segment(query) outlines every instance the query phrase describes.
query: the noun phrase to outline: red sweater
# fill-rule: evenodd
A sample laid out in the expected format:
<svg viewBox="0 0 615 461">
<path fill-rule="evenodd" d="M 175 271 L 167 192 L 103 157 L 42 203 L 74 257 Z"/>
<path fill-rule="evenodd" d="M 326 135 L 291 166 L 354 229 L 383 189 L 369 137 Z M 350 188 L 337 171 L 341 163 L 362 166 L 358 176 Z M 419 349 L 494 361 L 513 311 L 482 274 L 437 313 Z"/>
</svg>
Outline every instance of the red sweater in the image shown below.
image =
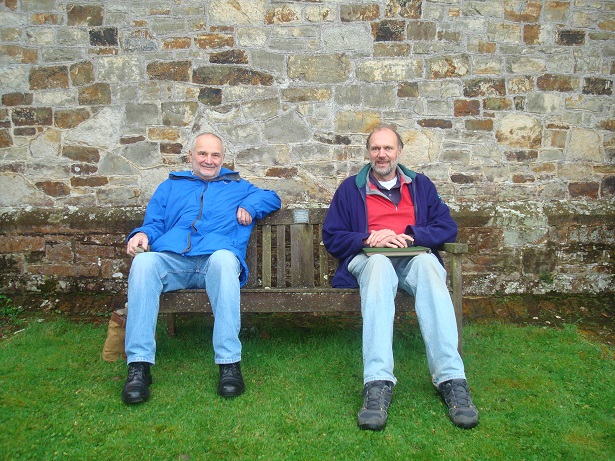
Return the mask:
<svg viewBox="0 0 615 461">
<path fill-rule="evenodd" d="M 404 233 L 409 225 L 415 225 L 416 221 L 414 211 L 414 205 L 409 190 L 402 176 L 401 193 L 401 199 L 399 205 L 397 206 L 380 192 L 369 180 L 368 185 L 369 189 L 366 194 L 367 213 L 368 223 L 368 231 L 386 229 L 391 229 L 397 234 Z"/>
</svg>

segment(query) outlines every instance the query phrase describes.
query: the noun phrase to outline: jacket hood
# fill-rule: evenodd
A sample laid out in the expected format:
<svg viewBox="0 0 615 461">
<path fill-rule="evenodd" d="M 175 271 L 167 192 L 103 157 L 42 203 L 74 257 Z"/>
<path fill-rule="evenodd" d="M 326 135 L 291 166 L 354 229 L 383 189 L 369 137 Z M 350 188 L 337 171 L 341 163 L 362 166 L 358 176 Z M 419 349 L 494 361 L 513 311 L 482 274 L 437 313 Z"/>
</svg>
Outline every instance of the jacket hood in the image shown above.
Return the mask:
<svg viewBox="0 0 615 461">
<path fill-rule="evenodd" d="M 356 175 L 355 182 L 358 188 L 362 188 L 366 185 L 369 172 L 371 168 L 371 164 L 369 163 L 362 168 L 360 172 Z M 416 177 L 417 173 L 398 163 L 397 167 L 397 171 L 406 177 L 406 182 L 410 183 Z"/>
</svg>

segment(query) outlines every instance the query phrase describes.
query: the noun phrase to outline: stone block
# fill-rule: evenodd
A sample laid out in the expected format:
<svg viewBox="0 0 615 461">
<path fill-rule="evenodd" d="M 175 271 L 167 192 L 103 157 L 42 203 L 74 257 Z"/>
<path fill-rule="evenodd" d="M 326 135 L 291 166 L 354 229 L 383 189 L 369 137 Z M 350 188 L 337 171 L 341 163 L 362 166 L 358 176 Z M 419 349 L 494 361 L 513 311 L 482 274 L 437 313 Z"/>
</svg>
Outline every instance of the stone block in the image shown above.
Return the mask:
<svg viewBox="0 0 615 461">
<path fill-rule="evenodd" d="M 52 125 L 52 108 L 36 107 L 21 107 L 13 109 L 12 117 L 12 121 L 15 126 L 47 126 Z"/>
<path fill-rule="evenodd" d="M 83 61 L 70 66 L 70 75 L 73 86 L 81 86 L 89 84 L 93 82 L 95 78 L 94 73 L 93 63 L 90 61 Z"/>
<path fill-rule="evenodd" d="M 375 22 L 371 23 L 372 35 L 376 43 L 377 42 L 402 41 L 406 39 L 405 26 L 405 22 L 400 20 L 384 20 L 379 22 Z"/>
<path fill-rule="evenodd" d="M 105 28 L 89 29 L 89 37 L 90 45 L 96 47 L 111 47 L 118 46 L 118 31 L 116 27 L 103 27 Z"/>
<path fill-rule="evenodd" d="M 378 112 L 354 111 L 343 111 L 338 113 L 335 119 L 336 126 L 335 131 L 342 134 L 349 133 L 368 133 L 381 123 L 381 118 Z"/>
<path fill-rule="evenodd" d="M 558 45 L 569 46 L 579 46 L 585 44 L 585 32 L 581 30 L 559 30 L 556 35 L 556 42 Z"/>
<path fill-rule="evenodd" d="M 18 92 L 16 93 L 6 93 L 2 95 L 2 105 L 7 106 L 14 106 L 31 105 L 33 100 L 33 93 L 24 93 Z"/>
<path fill-rule="evenodd" d="M 146 68 L 147 70 L 148 77 L 153 80 L 160 80 L 183 81 L 187 82 L 191 80 L 191 61 L 173 61 L 171 62 L 152 62 L 148 63 Z"/>
<path fill-rule="evenodd" d="M 450 120 L 440 119 L 421 119 L 416 121 L 418 125 L 424 128 L 430 128 L 451 129 L 452 127 L 452 123 Z"/>
<path fill-rule="evenodd" d="M 421 77 L 423 69 L 422 62 L 420 59 L 407 58 L 402 60 L 397 59 L 381 60 L 368 60 L 357 64 L 355 72 L 358 80 L 369 82 L 387 81 L 394 82 L 410 80 Z"/>
<path fill-rule="evenodd" d="M 59 128 L 66 129 L 73 128 L 77 126 L 90 118 L 91 114 L 87 109 L 79 108 L 81 109 L 59 109 L 55 110 L 54 115 L 54 125 Z"/>
<path fill-rule="evenodd" d="M 431 41 L 436 39 L 437 29 L 437 25 L 435 22 L 427 21 L 409 21 L 407 27 L 407 36 L 408 40 L 412 40 Z"/>
<path fill-rule="evenodd" d="M 596 182 L 571 182 L 568 186 L 568 190 L 571 198 L 576 198 L 583 197 L 591 199 L 597 199 L 599 194 L 599 188 L 600 184 Z"/>
<path fill-rule="evenodd" d="M 96 83 L 89 86 L 79 88 L 78 93 L 78 101 L 80 105 L 110 105 L 112 101 L 111 94 L 111 89 L 109 83 Z"/>
<path fill-rule="evenodd" d="M 85 26 L 94 27 L 103 25 L 103 7 L 99 5 L 77 5 L 71 4 L 66 6 L 67 22 L 67 26 Z"/>
<path fill-rule="evenodd" d="M 510 21 L 528 23 L 535 23 L 539 22 L 540 17 L 542 10 L 542 3 L 539 1 L 515 0 L 504 0 L 504 19 Z"/>
<path fill-rule="evenodd" d="M 46 194 L 52 197 L 58 197 L 65 196 L 70 194 L 70 189 L 67 184 L 57 181 L 44 181 L 36 183 L 37 188 Z"/>
<path fill-rule="evenodd" d="M 604 95 L 612 95 L 613 81 L 609 79 L 601 78 L 585 77 L 582 92 L 583 94 Z"/>
<path fill-rule="evenodd" d="M 217 106 L 222 104 L 222 89 L 218 88 L 201 88 L 199 91 L 198 100 L 203 104 L 209 106 Z"/>
<path fill-rule="evenodd" d="M 190 101 L 180 101 L 176 102 L 162 102 L 162 121 L 165 126 L 187 126 L 191 124 L 198 109 L 198 103 Z"/>
<path fill-rule="evenodd" d="M 25 64 L 35 64 L 38 60 L 38 50 L 34 48 L 28 48 L 16 45 L 7 45 L 0 45 L 0 57 L 5 57 L 9 59 L 3 59 L 3 61 L 9 61 L 10 63 Z"/>
<path fill-rule="evenodd" d="M 231 3 L 226 0 L 211 0 L 209 7 L 209 20 L 214 24 L 246 24 L 261 25 L 265 15 L 267 0 L 235 0 Z"/>
<path fill-rule="evenodd" d="M 274 81 L 273 77 L 269 74 L 262 72 L 241 67 L 231 66 L 207 66 L 198 68 L 193 71 L 192 78 L 193 83 L 218 86 L 221 85 L 263 85 L 268 86 L 272 85 Z"/>
<path fill-rule="evenodd" d="M 50 66 L 48 67 L 35 67 L 30 70 L 29 79 L 30 90 L 52 89 L 59 88 L 69 88 L 68 67 L 66 66 Z"/>
<path fill-rule="evenodd" d="M 105 186 L 109 183 L 108 178 L 100 176 L 89 176 L 85 177 L 73 176 L 70 181 L 72 187 L 101 187 Z"/>
<path fill-rule="evenodd" d="M 168 50 L 187 49 L 191 47 L 192 41 L 191 37 L 176 37 L 162 40 L 162 48 Z"/>
<path fill-rule="evenodd" d="M 229 35 L 215 34 L 203 34 L 195 37 L 194 42 L 197 47 L 204 49 L 219 48 L 230 47 L 234 46 L 234 40 L 233 36 Z"/>
<path fill-rule="evenodd" d="M 100 159 L 99 149 L 93 147 L 79 146 L 69 146 L 71 145 L 62 147 L 62 156 L 78 162 L 94 163 L 98 163 Z"/>
<path fill-rule="evenodd" d="M 330 54 L 326 55 L 293 55 L 288 58 L 288 76 L 290 79 L 299 80 L 315 83 L 340 83 L 346 81 L 351 71 L 351 64 L 349 58 L 341 54 Z"/>
<path fill-rule="evenodd" d="M 456 117 L 469 116 L 473 116 L 480 115 L 481 104 L 479 100 L 454 100 L 454 114 Z"/>
<path fill-rule="evenodd" d="M 493 119 L 471 119 L 464 122 L 465 129 L 469 131 L 493 131 Z"/>
<path fill-rule="evenodd" d="M 475 78 L 464 81 L 463 95 L 467 97 L 494 96 L 506 96 L 506 86 L 504 78 L 499 79 L 487 78 Z"/>
<path fill-rule="evenodd" d="M 537 78 L 537 87 L 543 91 L 547 91 L 570 92 L 577 91 L 580 85 L 579 79 L 577 78 L 566 75 L 543 74 Z"/>
<path fill-rule="evenodd" d="M 157 39 L 151 34 L 149 30 L 141 29 L 123 35 L 121 41 L 123 50 L 127 52 L 149 52 L 158 50 L 159 47 Z"/>
<path fill-rule="evenodd" d="M 385 17 L 400 17 L 408 19 L 420 19 L 422 16 L 422 0 L 391 0 L 387 2 L 385 13 Z"/>
<path fill-rule="evenodd" d="M 429 69 L 428 72 L 429 78 L 436 79 L 458 77 L 463 77 L 470 73 L 470 65 L 469 56 L 465 55 L 449 56 L 445 56 L 429 59 L 427 64 Z"/>
<path fill-rule="evenodd" d="M 542 125 L 539 119 L 523 114 L 511 114 L 504 117 L 501 121 L 496 133 L 496 138 L 498 142 L 506 146 L 516 148 L 524 148 L 533 149 L 541 147 L 542 141 Z"/>
<path fill-rule="evenodd" d="M 4 128 L 0 128 L 0 148 L 4 148 L 11 147 L 13 144 L 13 140 L 11 135 L 10 130 Z"/>
<path fill-rule="evenodd" d="M 274 24 L 284 24 L 296 22 L 300 21 L 301 15 L 301 11 L 297 6 L 288 4 L 284 4 L 280 6 L 270 7 L 266 12 L 264 18 L 264 23 L 269 25 Z"/>
<path fill-rule="evenodd" d="M 248 58 L 247 53 L 243 50 L 239 50 L 235 49 L 211 54 L 208 60 L 212 63 L 221 64 L 248 64 Z"/>
<path fill-rule="evenodd" d="M 340 18 L 342 22 L 365 21 L 371 21 L 379 18 L 380 14 L 380 8 L 378 4 L 358 5 L 354 4 L 342 4 L 340 7 Z"/>
</svg>

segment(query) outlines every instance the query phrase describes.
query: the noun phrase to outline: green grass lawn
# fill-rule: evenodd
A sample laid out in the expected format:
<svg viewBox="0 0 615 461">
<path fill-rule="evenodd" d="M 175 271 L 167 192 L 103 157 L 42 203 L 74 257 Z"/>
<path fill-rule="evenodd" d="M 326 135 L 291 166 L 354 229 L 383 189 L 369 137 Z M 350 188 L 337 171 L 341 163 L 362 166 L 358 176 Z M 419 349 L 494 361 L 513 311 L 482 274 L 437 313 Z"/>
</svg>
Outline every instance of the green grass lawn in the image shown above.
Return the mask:
<svg viewBox="0 0 615 461">
<path fill-rule="evenodd" d="M 77 324 L 62 320 L 29 322 L 23 331 L 0 341 L 0 459 L 13 460 L 260 460 L 615 460 L 615 365 L 612 348 L 588 340 L 573 326 L 557 329 L 496 324 L 471 324 L 464 329 L 464 360 L 475 403 L 480 411 L 480 425 L 472 431 L 455 428 L 446 416 L 446 408 L 430 381 L 422 341 L 415 322 L 396 328 L 395 350 L 397 383 L 386 431 L 376 433 L 357 429 L 356 415 L 362 400 L 361 332 L 355 326 L 289 327 L 281 320 L 256 325 L 243 332 L 244 354 L 242 364 L 247 390 L 243 396 L 230 400 L 216 396 L 217 368 L 213 363 L 210 321 L 199 317 L 180 322 L 177 338 L 170 338 L 159 328 L 158 352 L 150 401 L 132 407 L 122 403 L 119 396 L 127 373 L 124 362 L 106 363 L 100 358 L 107 325 Z"/>
</svg>

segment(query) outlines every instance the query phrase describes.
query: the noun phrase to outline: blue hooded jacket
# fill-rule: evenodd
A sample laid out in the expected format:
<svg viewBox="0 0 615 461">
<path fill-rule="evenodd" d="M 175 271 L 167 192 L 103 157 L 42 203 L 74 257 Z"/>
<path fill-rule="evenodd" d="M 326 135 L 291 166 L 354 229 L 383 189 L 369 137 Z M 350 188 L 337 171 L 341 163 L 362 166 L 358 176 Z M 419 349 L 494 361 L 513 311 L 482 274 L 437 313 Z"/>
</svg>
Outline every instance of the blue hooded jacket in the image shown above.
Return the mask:
<svg viewBox="0 0 615 461">
<path fill-rule="evenodd" d="M 282 202 L 276 192 L 260 188 L 241 178 L 238 173 L 222 167 L 219 174 L 216 178 L 206 181 L 188 171 L 171 172 L 168 178 L 158 186 L 147 207 L 143 225 L 133 230 L 127 237 L 127 242 L 135 233 L 142 232 L 147 235 L 151 251 L 168 251 L 187 256 L 207 255 L 221 249 L 229 250 L 237 256 L 241 264 L 240 285 L 244 285 L 248 277 L 248 268 L 245 261 L 246 251 L 251 232 L 257 220 L 280 208 Z M 237 220 L 236 213 L 240 206 L 249 212 L 253 219 L 252 223 L 248 226 L 240 224 Z"/>
<path fill-rule="evenodd" d="M 348 270 L 348 263 L 367 246 L 362 242 L 370 235 L 368 231 L 366 196 L 366 186 L 371 165 L 367 164 L 359 173 L 344 180 L 335 193 L 323 224 L 322 235 L 324 244 L 328 252 L 339 259 L 339 265 L 332 280 L 332 286 L 336 288 L 358 288 L 357 280 Z M 446 242 L 455 242 L 458 228 L 451 215 L 449 207 L 441 200 L 432 181 L 426 176 L 408 169 L 402 165 L 398 165 L 398 173 L 404 175 L 414 204 L 416 224 L 407 226 L 405 233 L 414 237 L 414 245 L 429 247 L 442 264 L 442 260 L 436 249 Z"/>
</svg>

